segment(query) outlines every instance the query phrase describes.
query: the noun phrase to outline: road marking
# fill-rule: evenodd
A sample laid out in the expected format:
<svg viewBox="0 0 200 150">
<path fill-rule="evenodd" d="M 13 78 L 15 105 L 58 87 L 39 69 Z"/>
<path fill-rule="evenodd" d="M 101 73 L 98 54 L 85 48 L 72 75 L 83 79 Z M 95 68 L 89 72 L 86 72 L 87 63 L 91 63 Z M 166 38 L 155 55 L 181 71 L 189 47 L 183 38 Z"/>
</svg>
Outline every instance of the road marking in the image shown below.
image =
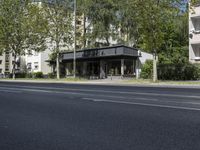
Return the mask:
<svg viewBox="0 0 200 150">
<path fill-rule="evenodd" d="M 138 97 L 138 98 L 133 98 L 121 96 L 113 96 L 109 95 L 93 94 L 80 93 L 76 92 L 68 92 L 62 91 L 64 92 L 58 91 L 50 91 L 46 90 L 32 89 L 17 89 L 17 90 L 29 92 L 37 92 L 44 93 L 63 94 L 68 95 L 72 94 L 73 95 L 88 96 L 96 96 L 110 98 L 115 98 L 120 99 L 118 98 L 123 99 L 135 100 L 137 99 L 137 100 L 152 101 L 158 101 L 157 99 L 153 98 L 154 99 L 148 98 L 142 98 Z M 17 88 L 3 88 L 8 90 L 10 90 L 8 89 L 12 90 Z"/>
<path fill-rule="evenodd" d="M 21 91 L 17 91 L 9 90 L 5 90 L 1 89 L 3 90 L 0 89 L 0 92 L 11 93 L 21 93 Z"/>
<path fill-rule="evenodd" d="M 2 88 L 5 92 L 9 92 L 11 93 L 14 89 L 15 91 L 15 93 L 20 93 L 21 91 L 32 92 L 49 93 L 59 94 L 72 95 L 89 96 L 94 96 L 98 97 L 96 96 L 107 98 L 123 99 L 132 100 L 149 101 L 154 101 L 164 103 L 170 103 L 183 104 L 200 105 L 200 103 L 196 102 L 181 102 L 166 100 L 159 100 L 154 98 L 150 98 L 136 97 L 137 98 L 132 97 L 116 96 L 107 95 L 95 94 L 90 94 L 74 92 L 68 92 L 62 91 L 64 92 L 58 91 L 53 91 L 38 89 L 39 88 L 35 89 L 26 89 L 20 88 L 22 89 L 18 88 L 18 89 L 16 88 L 0 87 L 0 89 Z"/>
<path fill-rule="evenodd" d="M 120 94 L 124 94 L 137 95 L 156 96 L 170 97 L 183 98 L 187 98 L 200 99 L 200 96 L 191 95 L 187 95 L 171 94 L 164 94 L 156 93 L 140 92 L 136 92 L 132 91 L 134 92 L 117 91 L 101 90 L 91 90 L 81 89 L 65 88 L 59 88 L 55 87 L 55 88 L 48 87 L 44 87 L 28 86 L 13 86 L 11 87 L 16 87 L 31 88 L 40 89 L 55 90 L 64 90 L 73 91 L 88 92 L 100 92 L 105 93 Z M 0 85 L 0 86 L 4 87 L 2 86 L 8 86 L 6 85 Z"/>
<path fill-rule="evenodd" d="M 81 99 L 97 102 L 101 102 L 112 103 L 121 104 L 136 105 L 144 106 L 153 107 L 165 108 L 174 109 L 189 110 L 196 111 L 200 111 L 200 108 L 188 107 L 175 106 L 167 105 L 154 104 L 144 103 L 131 102 L 119 101 L 109 100 L 103 99 L 87 98 L 83 98 Z"/>
</svg>

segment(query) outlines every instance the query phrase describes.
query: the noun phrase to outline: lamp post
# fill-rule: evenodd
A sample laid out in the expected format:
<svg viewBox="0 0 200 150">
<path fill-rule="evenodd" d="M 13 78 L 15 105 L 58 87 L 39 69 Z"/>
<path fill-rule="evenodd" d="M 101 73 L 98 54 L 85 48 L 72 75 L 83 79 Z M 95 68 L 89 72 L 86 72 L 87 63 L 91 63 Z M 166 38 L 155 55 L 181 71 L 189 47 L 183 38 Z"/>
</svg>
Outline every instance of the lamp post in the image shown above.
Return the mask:
<svg viewBox="0 0 200 150">
<path fill-rule="evenodd" d="M 77 7 L 76 9 L 77 5 L 76 7 L 77 3 L 76 5 L 76 0 L 74 0 L 74 53 L 73 64 L 73 68 L 74 78 L 76 78 L 76 11 Z"/>
</svg>

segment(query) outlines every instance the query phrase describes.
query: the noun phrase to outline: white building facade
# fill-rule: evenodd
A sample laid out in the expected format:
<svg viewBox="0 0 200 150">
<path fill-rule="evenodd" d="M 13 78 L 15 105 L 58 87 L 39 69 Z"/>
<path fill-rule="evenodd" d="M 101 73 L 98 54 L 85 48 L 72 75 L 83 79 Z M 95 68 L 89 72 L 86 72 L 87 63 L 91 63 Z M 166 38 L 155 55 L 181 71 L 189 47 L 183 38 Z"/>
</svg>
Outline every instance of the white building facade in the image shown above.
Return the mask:
<svg viewBox="0 0 200 150">
<path fill-rule="evenodd" d="M 189 40 L 189 61 L 192 63 L 200 63 L 200 4 L 195 6 L 190 10 L 189 19 L 189 31 L 190 35 Z"/>
<path fill-rule="evenodd" d="M 11 74 L 12 73 L 14 58 L 11 53 L 7 52 L 8 53 L 4 53 L 0 55 L 0 78 L 3 77 L 8 77 L 10 73 Z M 17 69 L 17 66 L 16 67 Z"/>
</svg>

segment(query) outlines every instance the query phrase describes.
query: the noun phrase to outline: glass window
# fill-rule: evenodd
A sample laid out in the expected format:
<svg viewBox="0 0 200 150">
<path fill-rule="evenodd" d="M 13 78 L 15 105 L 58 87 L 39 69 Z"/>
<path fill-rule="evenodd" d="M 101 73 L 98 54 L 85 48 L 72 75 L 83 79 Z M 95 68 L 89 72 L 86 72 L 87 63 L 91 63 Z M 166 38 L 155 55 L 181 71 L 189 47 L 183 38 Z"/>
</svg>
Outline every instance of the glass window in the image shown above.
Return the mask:
<svg viewBox="0 0 200 150">
<path fill-rule="evenodd" d="M 31 68 L 32 64 L 30 63 L 27 64 L 27 69 L 29 69 L 29 71 L 32 67 Z"/>
<path fill-rule="evenodd" d="M 133 60 L 129 59 L 131 60 L 125 60 L 124 65 L 125 63 L 124 70 L 124 74 L 127 75 L 133 75 L 134 73 Z"/>
<path fill-rule="evenodd" d="M 114 61 L 109 61 L 108 64 L 108 72 L 110 76 L 111 74 L 115 76 L 120 76 L 121 74 L 121 60 L 112 60 Z"/>
<path fill-rule="evenodd" d="M 38 62 L 34 62 L 34 70 L 38 70 L 39 66 L 38 67 Z"/>
</svg>

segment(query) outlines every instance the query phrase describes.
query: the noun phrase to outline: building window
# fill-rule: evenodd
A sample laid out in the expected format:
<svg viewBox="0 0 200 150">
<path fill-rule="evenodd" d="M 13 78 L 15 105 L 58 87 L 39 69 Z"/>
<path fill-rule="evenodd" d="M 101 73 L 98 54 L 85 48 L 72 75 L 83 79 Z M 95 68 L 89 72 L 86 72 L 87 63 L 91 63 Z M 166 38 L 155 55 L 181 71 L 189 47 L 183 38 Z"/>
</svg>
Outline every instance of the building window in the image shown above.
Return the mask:
<svg viewBox="0 0 200 150">
<path fill-rule="evenodd" d="M 31 66 L 33 65 L 30 63 L 27 64 L 27 69 L 30 70 L 33 68 Z"/>
<path fill-rule="evenodd" d="M 5 71 L 8 72 L 9 71 L 9 67 L 10 67 L 8 62 L 6 62 L 5 67 Z"/>
<path fill-rule="evenodd" d="M 2 69 L 0 69 L 0 74 L 2 74 Z"/>
<path fill-rule="evenodd" d="M 29 58 L 30 57 L 32 56 L 32 51 L 30 50 L 29 49 L 27 53 Z"/>
<path fill-rule="evenodd" d="M 39 66 L 38 67 L 38 62 L 34 62 L 34 70 L 38 70 Z"/>
<path fill-rule="evenodd" d="M 195 57 L 200 57 L 200 47 L 198 48 L 196 48 L 195 51 Z"/>
<path fill-rule="evenodd" d="M 0 60 L 0 64 L 2 64 L 2 60 Z"/>
</svg>

